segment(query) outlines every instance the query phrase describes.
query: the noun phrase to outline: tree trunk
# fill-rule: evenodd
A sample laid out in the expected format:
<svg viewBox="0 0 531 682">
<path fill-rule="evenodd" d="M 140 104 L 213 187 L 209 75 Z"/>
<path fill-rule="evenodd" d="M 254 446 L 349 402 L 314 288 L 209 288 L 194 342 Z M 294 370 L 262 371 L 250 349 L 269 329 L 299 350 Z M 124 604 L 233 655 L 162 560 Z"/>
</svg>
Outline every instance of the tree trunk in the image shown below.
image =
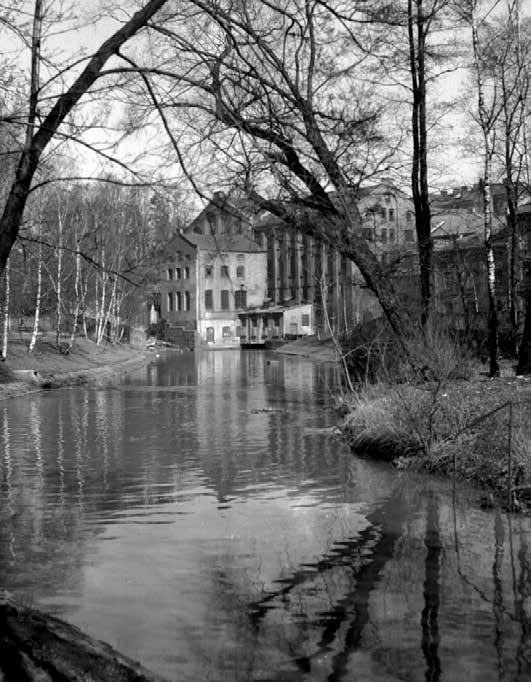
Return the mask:
<svg viewBox="0 0 531 682">
<path fill-rule="evenodd" d="M 42 244 L 39 240 L 38 254 L 37 275 L 37 290 L 34 321 L 33 330 L 28 350 L 30 352 L 34 351 L 39 331 L 39 326 L 42 290 Z M 39 228 L 39 239 L 42 231 Z"/>
<path fill-rule="evenodd" d="M 418 245 L 421 311 L 421 322 L 423 326 L 427 323 L 430 313 L 432 294 L 432 270 L 433 248 L 431 233 L 431 214 L 429 202 L 428 187 L 426 108 L 426 85 L 425 62 L 427 29 L 422 0 L 408 0 L 408 33 L 410 70 L 413 96 L 412 111 L 412 127 L 413 149 L 411 181 L 413 200 L 415 211 L 415 223 Z"/>
<path fill-rule="evenodd" d="M 62 324 L 62 272 L 63 250 L 63 217 L 59 206 L 58 217 L 58 224 L 59 230 L 57 252 L 57 272 L 56 295 L 56 346 L 59 351 L 61 348 Z"/>
<path fill-rule="evenodd" d="M 495 264 L 494 253 L 492 241 L 492 211 L 491 188 L 491 175 L 492 157 L 494 150 L 494 131 L 495 119 L 492 112 L 488 110 L 486 102 L 477 24 L 473 6 L 470 16 L 470 20 L 472 35 L 472 43 L 478 95 L 478 113 L 483 136 L 484 150 L 484 164 L 482 184 L 482 198 L 484 222 L 484 240 L 487 269 L 488 314 L 489 377 L 499 376 L 498 353 L 498 325 Z"/>
<path fill-rule="evenodd" d="M 78 324 L 78 319 L 81 301 L 80 286 L 80 281 L 81 259 L 79 249 L 80 247 L 76 229 L 76 267 L 74 289 L 75 299 L 74 312 L 70 337 L 68 347 L 69 352 L 71 351 L 74 345 Z"/>
<path fill-rule="evenodd" d="M 526 304 L 524 328 L 519 351 L 518 362 L 516 373 L 518 375 L 531 375 L 531 293 L 528 291 L 526 298 Z M 531 286 L 531 280 L 528 285 Z"/>
<path fill-rule="evenodd" d="M 3 318 L 3 326 L 2 349 L 1 357 L 4 361 L 7 356 L 8 345 L 9 325 L 10 317 L 9 313 L 10 307 L 10 260 L 8 258 L 4 272 L 4 295 Z"/>
</svg>

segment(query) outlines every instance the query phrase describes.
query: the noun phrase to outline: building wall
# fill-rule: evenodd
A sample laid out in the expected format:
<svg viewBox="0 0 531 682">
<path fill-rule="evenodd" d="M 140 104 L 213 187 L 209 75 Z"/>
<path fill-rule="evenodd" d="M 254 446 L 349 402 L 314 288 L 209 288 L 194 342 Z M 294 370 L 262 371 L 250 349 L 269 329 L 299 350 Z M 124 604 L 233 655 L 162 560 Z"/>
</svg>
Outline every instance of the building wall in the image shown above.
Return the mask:
<svg viewBox="0 0 531 682">
<path fill-rule="evenodd" d="M 241 308 L 236 307 L 236 298 L 242 291 L 246 293 L 246 306 L 262 306 L 266 295 L 267 269 L 266 253 L 226 252 L 225 253 L 200 251 L 198 261 L 198 332 L 202 341 L 209 344 L 226 346 L 239 344 L 239 338 L 236 334 L 239 323 L 237 313 Z M 206 309 L 205 291 L 212 291 L 212 309 Z M 225 300 L 223 301 L 222 292 L 227 292 Z M 239 273 L 238 268 L 243 268 L 243 274 Z M 223 303 L 228 304 L 226 308 L 221 307 Z M 227 269 L 222 272 L 222 267 Z"/>
<path fill-rule="evenodd" d="M 267 298 L 275 305 L 289 306 L 307 303 L 314 305 L 314 326 L 317 331 L 327 333 L 330 325 L 335 331 L 344 331 L 366 319 L 381 315 L 380 307 L 374 296 L 367 288 L 356 266 L 336 250 L 316 238 L 290 230 L 276 220 L 255 226 L 255 240 L 267 249 Z"/>
<path fill-rule="evenodd" d="M 372 249 L 380 259 L 385 261 L 387 254 L 401 250 L 414 248 L 416 243 L 414 208 L 412 200 L 406 195 L 390 184 L 381 184 L 364 193 L 360 197 L 358 205 L 362 220 L 362 230 Z"/>
<path fill-rule="evenodd" d="M 171 241 L 171 248 L 162 267 L 162 278 L 160 282 L 160 301 L 161 317 L 171 325 L 182 326 L 188 329 L 195 329 L 197 316 L 197 279 L 198 275 L 197 258 L 197 249 L 178 235 Z"/>
</svg>

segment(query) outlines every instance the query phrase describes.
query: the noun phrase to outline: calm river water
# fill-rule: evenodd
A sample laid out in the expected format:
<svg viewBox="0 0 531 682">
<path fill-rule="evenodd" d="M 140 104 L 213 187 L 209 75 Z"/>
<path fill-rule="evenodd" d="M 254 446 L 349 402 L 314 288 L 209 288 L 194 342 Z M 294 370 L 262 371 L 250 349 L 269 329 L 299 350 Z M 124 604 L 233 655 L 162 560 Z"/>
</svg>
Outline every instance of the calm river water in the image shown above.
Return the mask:
<svg viewBox="0 0 531 682">
<path fill-rule="evenodd" d="M 354 458 L 329 430 L 335 420 L 328 401 L 337 381 L 336 368 L 260 352 L 224 351 L 196 355 L 168 355 L 106 388 L 71 388 L 40 393 L 0 403 L 0 584 L 23 601 L 59 615 L 171 680 L 449 680 L 531 680 L 531 644 L 529 632 L 531 539 L 529 519 L 473 508 L 461 490 L 454 506 L 448 485 Z"/>
</svg>

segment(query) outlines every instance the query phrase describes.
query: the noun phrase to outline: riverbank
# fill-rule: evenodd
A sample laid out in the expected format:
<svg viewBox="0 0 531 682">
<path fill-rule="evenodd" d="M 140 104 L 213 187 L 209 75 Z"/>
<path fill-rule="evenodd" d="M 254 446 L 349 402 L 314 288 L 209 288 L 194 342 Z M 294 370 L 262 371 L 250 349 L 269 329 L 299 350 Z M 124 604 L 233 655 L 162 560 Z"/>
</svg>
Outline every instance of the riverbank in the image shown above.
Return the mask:
<svg viewBox="0 0 531 682">
<path fill-rule="evenodd" d="M 78 337 L 71 352 L 67 354 L 62 353 L 55 347 L 53 335 L 41 334 L 32 353 L 28 352 L 29 339 L 21 336 L 9 342 L 7 359 L 0 364 L 0 400 L 25 394 L 41 389 L 92 382 L 105 381 L 118 373 L 122 373 L 146 361 L 148 354 L 144 349 L 126 344 L 112 344 L 103 342 L 100 346 L 84 337 Z"/>
<path fill-rule="evenodd" d="M 505 507 L 526 509 L 530 502 L 531 455 L 529 446 L 531 438 L 531 382 L 508 375 L 494 380 L 479 374 L 468 380 L 412 385 L 407 384 L 366 386 L 354 395 L 343 397 L 340 402 L 340 432 L 355 454 L 392 462 L 397 466 L 456 478 L 480 486 L 483 502 L 501 502 Z"/>
<path fill-rule="evenodd" d="M 483 500 L 500 501 L 507 506 L 526 507 L 530 504 L 531 452 L 531 380 L 515 376 L 511 361 L 501 361 L 501 377 L 494 379 L 487 378 L 485 367 L 478 363 L 472 368 L 468 379 L 414 385 L 377 383 L 360 386 L 353 395 L 343 394 L 337 397 L 340 433 L 355 454 L 392 462 L 399 468 L 406 468 L 458 478 L 478 486 Z M 304 357 L 320 362 L 338 361 L 332 339 L 319 340 L 315 337 L 306 337 L 280 347 L 276 352 Z"/>
<path fill-rule="evenodd" d="M 19 605 L 0 595 L 0 679 L 8 681 L 25 680 L 31 682 L 40 682 L 48 680 L 91 680 L 95 682 L 104 682 L 108 680 L 120 680 L 124 682 L 162 682 L 162 678 L 153 674 L 135 661 L 121 654 L 105 643 L 88 636 L 77 628 L 64 621 L 27 606 Z"/>
</svg>

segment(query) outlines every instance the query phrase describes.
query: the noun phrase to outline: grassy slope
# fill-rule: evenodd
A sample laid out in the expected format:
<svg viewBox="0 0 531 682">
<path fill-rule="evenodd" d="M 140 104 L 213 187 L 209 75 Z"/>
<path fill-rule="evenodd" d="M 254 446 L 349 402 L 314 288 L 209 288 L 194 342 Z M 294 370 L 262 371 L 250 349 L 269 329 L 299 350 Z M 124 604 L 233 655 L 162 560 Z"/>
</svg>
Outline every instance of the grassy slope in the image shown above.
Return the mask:
<svg viewBox="0 0 531 682">
<path fill-rule="evenodd" d="M 29 334 L 17 335 L 9 339 L 7 358 L 5 362 L 0 363 L 0 399 L 38 389 L 38 382 L 33 380 L 32 373 L 37 371 L 39 378 L 53 379 L 53 385 L 60 385 L 61 381 L 70 382 L 77 378 L 80 382 L 94 375 L 100 376 L 107 371 L 112 373 L 129 362 L 141 362 L 145 356 L 144 351 L 126 344 L 112 344 L 104 343 L 99 346 L 84 337 L 77 338 L 72 352 L 66 355 L 61 353 L 54 347 L 54 335 L 41 334 L 33 352 L 28 352 Z"/>
</svg>

